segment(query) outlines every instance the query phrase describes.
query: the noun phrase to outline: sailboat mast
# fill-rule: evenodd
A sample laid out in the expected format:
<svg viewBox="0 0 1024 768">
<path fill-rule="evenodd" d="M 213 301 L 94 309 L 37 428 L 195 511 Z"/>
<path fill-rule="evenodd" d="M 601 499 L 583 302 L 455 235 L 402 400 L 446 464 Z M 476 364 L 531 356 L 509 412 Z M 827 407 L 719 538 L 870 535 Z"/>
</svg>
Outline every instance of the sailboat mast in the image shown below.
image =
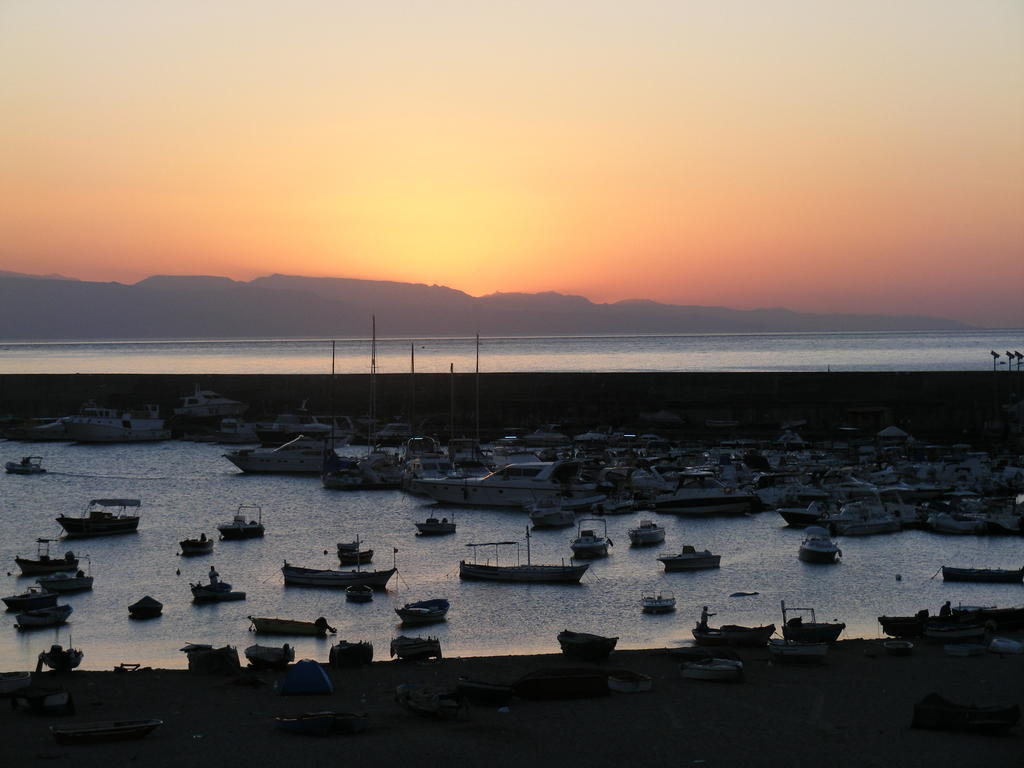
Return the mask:
<svg viewBox="0 0 1024 768">
<path fill-rule="evenodd" d="M 476 335 L 476 357 L 475 380 L 475 437 L 478 447 L 480 440 L 480 399 L 479 394 L 480 390 L 479 385 L 480 363 L 480 341 L 479 332 Z"/>
<path fill-rule="evenodd" d="M 415 399 L 415 357 L 414 342 L 410 340 L 410 414 L 409 418 L 411 431 L 416 435 L 415 418 L 415 410 L 416 406 Z"/>
<path fill-rule="evenodd" d="M 333 452 L 335 445 L 335 433 L 336 421 L 334 392 L 335 376 L 335 364 L 336 340 L 332 340 L 331 345 L 332 349 L 331 364 L 331 375 L 328 392 L 329 392 L 329 407 L 331 427 L 330 430 L 330 447 Z"/>
<path fill-rule="evenodd" d="M 449 453 L 451 446 L 451 442 L 454 437 L 455 405 L 455 386 L 454 363 L 450 363 L 450 414 L 449 437 Z"/>
<path fill-rule="evenodd" d="M 372 333 L 371 338 L 371 356 L 370 379 L 370 422 L 368 432 L 368 455 L 372 453 L 375 441 L 376 429 L 376 373 L 377 369 L 376 354 L 376 344 L 375 315 L 371 315 L 371 322 Z"/>
</svg>

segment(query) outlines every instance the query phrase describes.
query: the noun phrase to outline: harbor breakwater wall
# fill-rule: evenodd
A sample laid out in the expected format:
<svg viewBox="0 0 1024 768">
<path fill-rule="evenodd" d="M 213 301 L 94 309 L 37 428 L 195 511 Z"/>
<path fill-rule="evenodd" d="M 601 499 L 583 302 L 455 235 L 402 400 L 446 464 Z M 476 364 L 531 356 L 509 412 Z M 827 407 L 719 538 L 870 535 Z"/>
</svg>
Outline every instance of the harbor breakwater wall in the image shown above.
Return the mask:
<svg viewBox="0 0 1024 768">
<path fill-rule="evenodd" d="M 479 412 L 480 433 L 484 439 L 500 435 L 506 427 L 534 428 L 542 424 L 560 424 L 567 431 L 601 427 L 658 433 L 673 438 L 776 436 L 784 423 L 799 423 L 798 431 L 807 439 L 837 436 L 839 426 L 858 427 L 865 436 L 894 423 L 922 440 L 941 442 L 977 442 L 1007 439 L 1009 430 L 995 426 L 996 402 L 1009 403 L 1012 383 L 1019 397 L 1021 383 L 1010 382 L 1010 376 L 983 372 L 818 372 L 728 373 L 665 372 L 661 373 L 537 373 L 435 374 L 378 374 L 375 379 L 377 417 L 380 422 L 411 421 L 424 433 L 446 437 L 453 422 L 456 435 L 474 436 Z M 310 412 L 346 414 L 354 419 L 370 413 L 370 375 L 249 374 L 179 375 L 115 374 L 0 374 L 0 414 L 21 418 L 55 417 L 76 412 L 85 401 L 124 409 L 155 402 L 168 417 L 181 396 L 192 393 L 196 385 L 251 404 L 247 418 L 264 418 L 296 409 L 306 400 Z"/>
</svg>

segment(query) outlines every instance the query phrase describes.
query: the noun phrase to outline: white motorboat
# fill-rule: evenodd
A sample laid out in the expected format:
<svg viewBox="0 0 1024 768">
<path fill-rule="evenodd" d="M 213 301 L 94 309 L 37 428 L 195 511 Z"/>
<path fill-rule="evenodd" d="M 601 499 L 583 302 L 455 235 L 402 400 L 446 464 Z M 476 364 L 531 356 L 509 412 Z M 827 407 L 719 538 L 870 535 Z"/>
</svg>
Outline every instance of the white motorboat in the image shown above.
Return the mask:
<svg viewBox="0 0 1024 768">
<path fill-rule="evenodd" d="M 393 490 L 402 487 L 404 470 L 397 462 L 396 457 L 392 454 L 375 451 L 360 459 L 349 459 L 345 458 L 329 459 L 325 462 L 321 476 L 322 486 L 327 489 L 338 490 Z"/>
<path fill-rule="evenodd" d="M 24 611 L 16 615 L 17 625 L 18 629 L 26 629 L 57 626 L 65 623 L 74 609 L 69 605 L 58 605 L 51 607 Z"/>
<path fill-rule="evenodd" d="M 209 603 L 243 600 L 247 597 L 245 592 L 233 590 L 232 585 L 225 582 L 211 580 L 209 584 L 190 583 L 190 589 L 195 603 Z"/>
<path fill-rule="evenodd" d="M 810 526 L 805 531 L 805 538 L 798 549 L 798 557 L 801 561 L 818 564 L 829 564 L 836 563 L 843 554 L 838 546 L 830 537 L 828 530 L 820 526 Z"/>
<path fill-rule="evenodd" d="M 674 596 L 671 592 L 646 592 L 641 595 L 641 609 L 643 613 L 654 614 L 660 614 L 672 612 L 676 609 L 676 600 Z"/>
<path fill-rule="evenodd" d="M 257 505 L 240 505 L 236 513 L 231 521 L 217 526 L 221 540 L 234 540 L 256 538 L 263 538 L 265 531 L 262 521 L 262 508 Z"/>
<path fill-rule="evenodd" d="M 697 551 L 692 545 L 684 545 L 680 554 L 664 554 L 656 558 L 664 564 L 666 572 L 689 570 L 711 569 L 720 567 L 721 556 L 712 554 L 709 550 Z"/>
<path fill-rule="evenodd" d="M 710 472 L 687 472 L 678 474 L 676 488 L 659 493 L 654 500 L 654 506 L 658 511 L 687 516 L 733 515 L 742 515 L 754 510 L 758 502 L 756 497 L 725 485 Z"/>
<path fill-rule="evenodd" d="M 566 508 L 556 496 L 539 499 L 523 506 L 528 512 L 530 521 L 534 528 L 556 528 L 572 526 L 575 522 L 575 514 L 574 510 Z"/>
<path fill-rule="evenodd" d="M 44 589 L 58 593 L 65 593 L 91 590 L 93 586 L 93 576 L 85 574 L 83 570 L 79 570 L 73 575 L 58 573 L 40 577 L 36 582 Z"/>
<path fill-rule="evenodd" d="M 743 662 L 737 659 L 717 658 L 710 657 L 681 663 L 681 673 L 684 678 L 699 680 L 716 681 L 738 681 L 743 679 Z"/>
<path fill-rule="evenodd" d="M 580 520 L 577 535 L 570 543 L 574 558 L 595 558 L 607 556 L 609 548 L 613 543 L 607 536 L 607 525 L 605 521 L 600 519 L 591 518 Z M 600 523 L 603 529 L 601 534 L 596 533 L 595 528 L 583 528 L 584 523 L 589 524 Z"/>
<path fill-rule="evenodd" d="M 972 535 L 985 533 L 988 527 L 985 521 L 977 519 L 968 519 L 964 520 L 958 519 L 945 512 L 931 513 L 927 518 L 926 523 L 933 532 L 956 535 Z"/>
<path fill-rule="evenodd" d="M 665 531 L 664 527 L 650 520 L 642 520 L 637 527 L 628 529 L 628 533 L 631 544 L 635 546 L 642 546 L 651 545 L 664 542 L 665 538 Z"/>
<path fill-rule="evenodd" d="M 46 473 L 46 469 L 42 467 L 42 457 L 36 456 L 26 456 L 17 461 L 6 462 L 5 467 L 7 473 L 23 475 L 41 474 Z"/>
<path fill-rule="evenodd" d="M 321 473 L 325 461 L 333 452 L 325 439 L 299 436 L 275 448 L 244 448 L 226 452 L 223 456 L 244 472 L 253 473 L 298 473 L 317 474 Z"/>
<path fill-rule="evenodd" d="M 164 420 L 159 417 L 159 407 L 148 403 L 142 410 L 122 411 L 116 409 L 99 407 L 91 402 L 83 406 L 79 413 L 63 419 L 68 439 L 80 442 L 104 443 L 111 442 L 150 442 L 170 439 L 171 433 L 165 426 Z"/>
<path fill-rule="evenodd" d="M 257 444 L 261 441 L 252 426 L 243 420 L 229 417 L 221 420 L 218 430 L 215 434 L 215 441 L 222 444 Z"/>
<path fill-rule="evenodd" d="M 551 462 L 534 461 L 507 465 L 483 477 L 425 479 L 413 481 L 409 488 L 442 503 L 477 506 L 522 507 L 542 498 L 557 497 L 564 499 L 592 497 L 596 494 L 596 484 L 579 480 L 580 462 L 560 460 Z"/>
<path fill-rule="evenodd" d="M 899 531 L 901 527 L 901 521 L 886 510 L 880 502 L 873 502 L 865 500 L 859 500 L 846 503 L 841 506 L 838 512 L 823 521 L 834 534 L 847 536 L 868 535 Z"/>
<path fill-rule="evenodd" d="M 800 642 L 777 638 L 773 638 L 768 641 L 769 658 L 775 662 L 784 663 L 814 664 L 822 663 L 828 650 L 828 642 Z"/>
<path fill-rule="evenodd" d="M 175 416 L 190 419 L 206 419 L 218 417 L 233 417 L 240 416 L 248 409 L 248 405 L 242 402 L 230 399 L 210 390 L 201 390 L 198 384 L 196 384 L 194 393 L 180 398 L 180 405 L 173 410 Z"/>
</svg>

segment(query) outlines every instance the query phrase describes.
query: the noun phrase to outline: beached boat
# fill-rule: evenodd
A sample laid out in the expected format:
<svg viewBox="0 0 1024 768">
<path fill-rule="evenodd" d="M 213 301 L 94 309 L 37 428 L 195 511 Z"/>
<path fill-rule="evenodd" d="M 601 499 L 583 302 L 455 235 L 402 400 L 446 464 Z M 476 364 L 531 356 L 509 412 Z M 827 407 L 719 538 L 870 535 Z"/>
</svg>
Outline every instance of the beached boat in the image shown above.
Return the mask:
<svg viewBox="0 0 1024 768">
<path fill-rule="evenodd" d="M 977 657 L 987 655 L 989 649 L 988 644 L 981 642 L 957 642 L 943 645 L 943 651 L 946 656 L 955 657 Z"/>
<path fill-rule="evenodd" d="M 230 522 L 218 525 L 217 529 L 222 540 L 236 540 L 256 538 L 262 538 L 266 532 L 262 522 L 262 507 L 257 505 L 240 505 L 236 513 Z"/>
<path fill-rule="evenodd" d="M 397 572 L 397 568 L 375 571 L 319 569 L 308 568 L 289 565 L 286 560 L 282 569 L 285 584 L 292 585 L 337 588 L 344 588 L 355 585 L 363 585 L 380 588 L 384 588 L 392 576 Z"/>
<path fill-rule="evenodd" d="M 834 564 L 841 558 L 842 552 L 837 545 L 830 537 L 828 530 L 820 526 L 808 526 L 805 532 L 805 538 L 798 549 L 798 557 L 801 561 L 814 564 Z"/>
<path fill-rule="evenodd" d="M 607 677 L 607 684 L 610 690 L 621 693 L 637 693 L 650 691 L 653 686 L 653 679 L 648 675 L 623 669 L 608 670 Z"/>
<path fill-rule="evenodd" d="M 453 516 L 450 522 L 447 517 L 442 517 L 439 521 L 438 517 L 430 516 L 424 521 L 415 523 L 418 532 L 417 535 L 424 536 L 428 536 L 452 534 L 456 532 L 456 524 Z"/>
<path fill-rule="evenodd" d="M 450 602 L 445 599 L 433 599 L 405 604 L 402 608 L 395 608 L 396 613 L 401 619 L 403 625 L 412 625 L 433 623 L 445 620 L 450 607 Z"/>
<path fill-rule="evenodd" d="M 650 520 L 642 520 L 637 527 L 628 529 L 628 534 L 631 544 L 635 546 L 646 546 L 664 542 L 665 538 L 665 531 L 664 527 Z"/>
<path fill-rule="evenodd" d="M 64 624 L 73 611 L 72 605 L 58 605 L 51 607 L 38 609 L 21 612 L 16 615 L 16 626 L 20 629 L 32 629 L 58 626 Z"/>
<path fill-rule="evenodd" d="M 515 692 L 511 684 L 479 680 L 460 676 L 456 684 L 456 690 L 468 701 L 475 704 L 493 707 L 507 706 Z"/>
<path fill-rule="evenodd" d="M 643 613 L 654 614 L 660 614 L 672 612 L 676 609 L 676 600 L 674 596 L 671 592 L 656 592 L 646 592 L 641 595 L 641 608 Z"/>
<path fill-rule="evenodd" d="M 929 617 L 927 609 L 924 609 L 913 616 L 878 616 L 878 621 L 884 634 L 898 638 L 910 638 L 922 636 Z"/>
<path fill-rule="evenodd" d="M 257 644 L 245 648 L 244 654 L 250 666 L 255 669 L 282 669 L 295 659 L 295 650 L 287 642 L 281 646 L 265 646 Z"/>
<path fill-rule="evenodd" d="M 457 690 L 453 691 L 419 683 L 404 683 L 396 686 L 395 700 L 401 707 L 417 715 L 445 719 L 454 718 L 461 708 L 462 699 Z"/>
<path fill-rule="evenodd" d="M 10 696 L 16 692 L 28 688 L 31 684 L 32 676 L 30 672 L 24 671 L 13 671 L 11 672 L 0 672 L 0 697 L 6 697 Z"/>
<path fill-rule="evenodd" d="M 719 658 L 711 657 L 682 662 L 680 666 L 681 675 L 685 678 L 697 680 L 727 682 L 734 682 L 743 680 L 743 662 L 737 659 Z"/>
<path fill-rule="evenodd" d="M 887 640 L 882 643 L 883 647 L 888 655 L 897 656 L 909 656 L 913 651 L 914 646 L 912 642 L 908 640 Z"/>
<path fill-rule="evenodd" d="M 692 545 L 684 545 L 680 554 L 662 554 L 656 559 L 664 564 L 665 572 L 671 572 L 689 570 L 711 569 L 720 567 L 721 556 L 712 554 L 709 550 L 697 551 Z"/>
<path fill-rule="evenodd" d="M 590 668 L 557 667 L 539 669 L 521 676 L 512 686 L 517 696 L 531 700 L 556 700 L 597 697 L 609 695 L 606 671 Z"/>
<path fill-rule="evenodd" d="M 140 508 L 141 502 L 137 499 L 92 499 L 88 504 L 82 516 L 78 517 L 60 516 L 55 519 L 63 527 L 68 537 L 88 537 L 132 533 L 138 529 L 139 516 L 128 512 L 129 507 L 134 510 Z"/>
<path fill-rule="evenodd" d="M 577 536 L 571 540 L 570 545 L 574 558 L 595 558 L 607 556 L 608 552 L 608 547 L 614 544 L 607 535 L 607 525 L 605 520 L 590 518 L 579 520 Z M 594 528 L 584 528 L 583 524 L 594 524 L 601 523 L 602 531 L 599 535 Z"/>
<path fill-rule="evenodd" d="M 346 587 L 345 592 L 346 600 L 350 602 L 363 603 L 373 601 L 374 591 L 373 587 L 363 584 L 356 584 Z"/>
<path fill-rule="evenodd" d="M 52 607 L 56 605 L 58 594 L 47 590 L 40 586 L 30 587 L 23 593 L 2 598 L 9 611 L 24 611 Z"/>
<path fill-rule="evenodd" d="M 128 607 L 130 617 L 134 619 L 148 619 L 160 616 L 162 612 L 163 604 L 147 595 Z"/>
<path fill-rule="evenodd" d="M 531 563 L 530 532 L 527 527 L 526 536 L 527 564 L 521 564 L 520 559 L 521 546 L 519 542 L 508 541 L 466 544 L 474 551 L 474 562 L 460 561 L 459 568 L 460 578 L 470 580 L 480 580 L 515 583 L 541 583 L 578 584 L 589 567 L 589 563 L 564 565 L 539 565 Z M 499 565 L 499 553 L 502 546 L 514 546 L 516 550 L 516 565 Z M 494 547 L 494 565 L 489 562 L 480 563 L 478 559 L 480 547 Z"/>
<path fill-rule="evenodd" d="M 35 559 L 16 556 L 15 561 L 23 575 L 34 575 L 67 571 L 73 571 L 78 569 L 79 561 L 72 551 L 66 552 L 63 558 L 52 558 L 49 554 L 49 546 L 51 541 L 57 541 L 59 539 L 37 538 L 37 555 Z"/>
<path fill-rule="evenodd" d="M 774 638 L 770 638 L 767 644 L 770 659 L 778 663 L 807 664 L 818 664 L 823 662 L 828 650 L 828 642 L 807 642 Z"/>
<path fill-rule="evenodd" d="M 781 603 L 783 619 L 782 631 L 784 639 L 792 641 L 816 643 L 834 643 L 845 628 L 845 623 L 839 622 L 817 622 L 814 608 L 787 608 L 784 599 Z M 809 621 L 804 617 L 809 613 Z"/>
<path fill-rule="evenodd" d="M 557 634 L 557 639 L 563 653 L 567 655 L 588 661 L 597 661 L 607 658 L 614 649 L 619 637 L 606 637 L 598 635 L 571 631 L 566 629 Z"/>
<path fill-rule="evenodd" d="M 39 714 L 54 715 L 67 715 L 75 713 L 75 706 L 73 698 L 69 691 L 61 687 L 52 687 L 31 686 L 15 691 L 11 696 L 11 710 L 28 710 Z"/>
<path fill-rule="evenodd" d="M 1024 607 L 1000 608 L 992 606 L 983 606 L 959 605 L 951 608 L 951 614 L 957 621 L 967 623 L 984 624 L 995 630 L 1005 631 L 1024 628 Z"/>
<path fill-rule="evenodd" d="M 956 623 L 946 623 L 940 619 L 927 622 L 924 627 L 923 632 L 924 637 L 946 643 L 959 643 L 982 642 L 985 638 L 988 631 L 984 625 L 978 624 Z"/>
<path fill-rule="evenodd" d="M 186 556 L 194 556 L 212 553 L 214 546 L 214 540 L 207 537 L 205 533 L 201 533 L 199 537 L 193 538 L 188 538 L 180 541 L 179 546 L 181 550 L 181 555 Z"/>
<path fill-rule="evenodd" d="M 749 627 L 737 625 L 724 625 L 718 628 L 696 626 L 692 631 L 696 644 L 704 646 L 725 645 L 748 646 L 764 646 L 775 631 L 775 624 L 756 627 Z"/>
<path fill-rule="evenodd" d="M 46 469 L 42 467 L 42 457 L 36 456 L 26 456 L 17 461 L 6 462 L 5 465 L 6 472 L 12 474 L 27 475 L 42 474 L 46 472 Z"/>
<path fill-rule="evenodd" d="M 1024 569 L 996 569 L 962 568 L 943 566 L 941 570 L 944 581 L 997 583 L 1021 583 L 1024 578 Z"/>
<path fill-rule="evenodd" d="M 90 722 L 50 726 L 50 730 L 58 744 L 83 744 L 140 739 L 144 737 L 161 725 L 163 721 L 156 719 L 145 719 L 102 722 Z"/>
<path fill-rule="evenodd" d="M 1020 720 L 1020 705 L 970 705 L 956 703 L 943 697 L 937 693 L 931 693 L 915 704 L 911 727 L 938 730 L 959 730 L 989 733 L 1001 733 L 1006 731 Z"/>
<path fill-rule="evenodd" d="M 363 641 L 353 643 L 345 641 L 340 641 L 332 646 L 329 652 L 329 662 L 332 667 L 353 667 L 372 663 L 374 651 L 371 642 Z"/>
<path fill-rule="evenodd" d="M 292 635 L 315 636 L 324 637 L 329 633 L 335 633 L 336 629 L 330 626 L 326 619 L 322 616 L 313 621 L 247 616 L 251 623 L 250 630 L 259 633 Z"/>
<path fill-rule="evenodd" d="M 400 635 L 392 639 L 390 646 L 390 655 L 401 660 L 414 660 L 430 658 L 441 658 L 442 654 L 438 637 L 412 637 Z"/>
<path fill-rule="evenodd" d="M 48 650 L 40 653 L 37 658 L 37 672 L 45 666 L 59 673 L 65 673 L 71 671 L 79 666 L 84 656 L 84 651 L 70 647 L 64 649 L 60 644 L 53 644 Z"/>
<path fill-rule="evenodd" d="M 364 732 L 368 726 L 368 718 L 366 713 L 326 711 L 305 713 L 292 716 L 278 716 L 274 718 L 277 728 L 292 733 L 317 736 L 327 736 L 333 734 L 355 734 Z"/>
</svg>

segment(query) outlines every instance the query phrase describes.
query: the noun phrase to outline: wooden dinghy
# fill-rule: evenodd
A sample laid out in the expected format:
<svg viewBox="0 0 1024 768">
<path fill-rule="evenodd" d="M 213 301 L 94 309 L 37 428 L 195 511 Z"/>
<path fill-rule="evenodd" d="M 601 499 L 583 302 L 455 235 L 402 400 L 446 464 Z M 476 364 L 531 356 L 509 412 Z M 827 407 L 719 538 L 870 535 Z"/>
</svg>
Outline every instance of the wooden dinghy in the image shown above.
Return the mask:
<svg viewBox="0 0 1024 768">
<path fill-rule="evenodd" d="M 161 725 L 163 721 L 155 719 L 133 720 L 79 723 L 71 725 L 50 726 L 50 730 L 57 742 L 61 744 L 82 744 L 141 739 Z"/>
<path fill-rule="evenodd" d="M 323 711 L 306 713 L 293 716 L 279 716 L 274 718 L 277 727 L 282 730 L 303 735 L 322 736 L 328 736 L 334 734 L 355 734 L 364 732 L 368 726 L 368 719 L 366 713 Z"/>
</svg>

